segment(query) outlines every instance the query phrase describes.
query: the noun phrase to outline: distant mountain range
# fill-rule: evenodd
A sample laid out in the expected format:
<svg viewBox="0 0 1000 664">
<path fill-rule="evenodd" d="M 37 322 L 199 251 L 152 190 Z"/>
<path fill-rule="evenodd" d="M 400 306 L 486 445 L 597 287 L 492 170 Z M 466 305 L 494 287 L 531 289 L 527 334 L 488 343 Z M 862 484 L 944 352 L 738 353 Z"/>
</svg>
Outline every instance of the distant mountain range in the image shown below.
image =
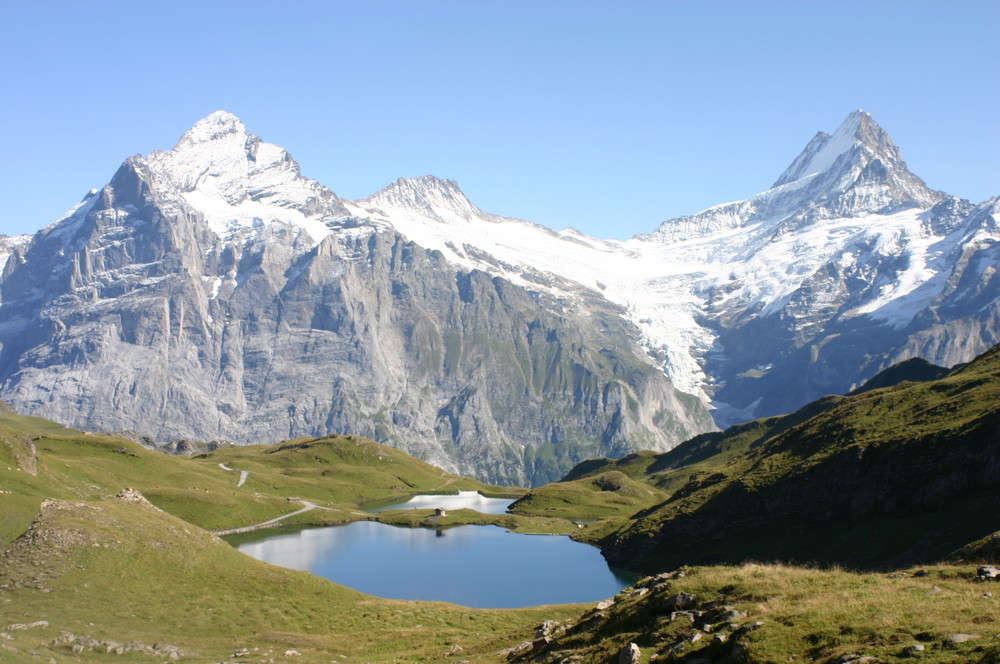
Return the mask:
<svg viewBox="0 0 1000 664">
<path fill-rule="evenodd" d="M 930 189 L 906 168 L 897 147 L 867 113 L 853 112 L 832 135 L 819 133 L 766 193 L 664 223 L 652 233 L 625 241 L 601 240 L 482 212 L 452 182 L 431 177 L 399 180 L 365 200 L 348 201 L 303 176 L 289 153 L 254 136 L 231 113 L 214 112 L 183 135 L 173 150 L 128 158 L 106 187 L 93 191 L 61 219 L 31 237 L 0 239 L 0 396 L 23 411 L 87 429 L 130 431 L 164 442 L 179 439 L 261 442 L 334 432 L 368 435 L 446 468 L 495 482 L 544 484 L 589 456 L 621 456 L 637 449 L 667 450 L 689 437 L 733 422 L 792 410 L 824 394 L 846 392 L 895 362 L 918 356 L 945 367 L 968 360 L 1000 340 L 998 198 L 976 204 Z"/>
</svg>

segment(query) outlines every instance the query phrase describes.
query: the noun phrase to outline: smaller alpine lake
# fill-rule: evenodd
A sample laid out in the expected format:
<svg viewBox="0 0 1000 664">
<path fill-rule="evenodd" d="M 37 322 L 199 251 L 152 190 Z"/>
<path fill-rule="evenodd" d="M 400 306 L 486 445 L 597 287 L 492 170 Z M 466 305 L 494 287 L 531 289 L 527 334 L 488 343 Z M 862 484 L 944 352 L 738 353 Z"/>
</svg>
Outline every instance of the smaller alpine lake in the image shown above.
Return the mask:
<svg viewBox="0 0 1000 664">
<path fill-rule="evenodd" d="M 514 501 L 507 498 L 488 498 L 475 491 L 460 491 L 456 494 L 437 495 L 433 494 L 423 494 L 414 496 L 403 502 L 394 502 L 390 504 L 371 503 L 362 507 L 365 511 L 376 513 L 391 509 L 431 509 L 440 508 L 448 510 L 454 510 L 466 508 L 474 510 L 484 514 L 504 514 Z"/>
<path fill-rule="evenodd" d="M 443 529 L 398 527 L 365 520 L 342 526 L 300 529 L 280 529 L 238 538 L 237 549 L 267 563 L 310 572 L 362 592 L 384 598 L 449 602 L 476 608 L 514 608 L 552 604 L 594 602 L 612 596 L 635 581 L 635 576 L 609 568 L 597 548 L 557 535 L 529 535 L 513 533 L 496 526 L 469 525 Z M 435 508 L 444 496 L 426 496 Z M 414 505 L 410 503 L 393 509 L 405 509 Z"/>
</svg>

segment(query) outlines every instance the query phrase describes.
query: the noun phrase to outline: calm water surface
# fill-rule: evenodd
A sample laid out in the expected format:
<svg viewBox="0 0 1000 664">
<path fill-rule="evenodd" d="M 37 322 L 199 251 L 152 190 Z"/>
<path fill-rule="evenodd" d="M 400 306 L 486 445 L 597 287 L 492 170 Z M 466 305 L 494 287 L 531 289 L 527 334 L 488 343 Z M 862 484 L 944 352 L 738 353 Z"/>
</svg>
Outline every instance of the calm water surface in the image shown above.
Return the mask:
<svg viewBox="0 0 1000 664">
<path fill-rule="evenodd" d="M 398 527 L 372 522 L 355 522 L 350 525 L 285 532 L 237 545 L 239 550 L 265 562 L 309 572 L 363 592 L 385 598 L 445 601 L 476 608 L 510 608 L 561 603 L 591 602 L 610 597 L 634 581 L 636 577 L 610 569 L 597 549 L 562 536 L 523 535 L 492 526 L 464 526 L 443 530 Z"/>
<path fill-rule="evenodd" d="M 389 509 L 428 509 L 443 508 L 447 510 L 455 510 L 465 508 L 472 509 L 485 514 L 503 514 L 514 501 L 510 499 L 496 498 L 487 498 L 475 491 L 461 491 L 456 495 L 417 495 L 404 502 L 380 506 L 376 502 L 363 508 L 367 512 L 376 513 Z"/>
</svg>

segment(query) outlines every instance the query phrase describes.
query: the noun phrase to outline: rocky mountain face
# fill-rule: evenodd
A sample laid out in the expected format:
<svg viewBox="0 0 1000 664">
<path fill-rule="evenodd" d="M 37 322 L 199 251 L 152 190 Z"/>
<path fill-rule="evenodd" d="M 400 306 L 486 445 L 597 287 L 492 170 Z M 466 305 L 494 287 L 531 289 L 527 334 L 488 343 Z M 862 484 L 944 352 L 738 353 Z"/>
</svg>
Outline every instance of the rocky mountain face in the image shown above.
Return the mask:
<svg viewBox="0 0 1000 664">
<path fill-rule="evenodd" d="M 31 241 L 31 235 L 14 236 L 0 235 L 0 274 L 2 274 L 5 266 L 9 258 L 15 250 L 22 249 Z"/>
<path fill-rule="evenodd" d="M 694 244 L 716 256 L 711 267 L 729 268 L 726 273 L 693 276 L 690 286 L 704 298 L 697 318 L 715 339 L 701 361 L 713 384 L 707 387 L 720 411 L 716 417 L 722 424 L 791 411 L 806 400 L 850 389 L 891 364 L 917 356 L 947 367 L 968 360 L 1000 339 L 1000 283 L 995 276 L 1000 247 L 997 198 L 978 205 L 930 189 L 907 169 L 896 146 L 868 114 L 856 112 L 832 135 L 818 134 L 768 191 L 745 201 L 714 208 L 690 218 L 665 222 L 648 240 L 679 248 Z"/>
<path fill-rule="evenodd" d="M 570 229 L 558 233 L 528 222 L 487 215 L 466 201 L 449 206 L 443 202 L 455 192 L 419 201 L 406 192 L 419 181 L 402 181 L 368 200 L 359 214 L 384 221 L 421 245 L 439 250 L 452 263 L 492 273 L 536 290 L 573 300 L 590 291 L 621 307 L 647 349 L 678 388 L 710 405 L 720 426 L 790 411 L 824 394 L 847 392 L 892 364 L 917 356 L 944 367 L 967 361 L 999 340 L 997 267 L 1000 242 L 1000 199 L 975 204 L 929 188 L 908 169 L 897 146 L 869 114 L 856 110 L 832 134 L 818 133 L 768 190 L 746 200 L 719 205 L 692 216 L 666 221 L 653 232 L 622 242 L 589 238 Z"/>
<path fill-rule="evenodd" d="M 220 111 L 197 123 L 172 150 L 128 159 L 109 184 L 33 237 L 1 241 L 0 396 L 25 411 L 88 429 L 134 431 L 161 441 L 181 439 L 259 442 L 339 431 L 371 436 L 442 466 L 494 482 L 545 482 L 586 456 L 622 454 L 640 448 L 665 450 L 696 433 L 746 419 L 790 411 L 826 393 L 844 393 L 896 362 L 918 356 L 945 367 L 968 360 L 1000 339 L 1000 199 L 975 204 L 930 189 L 908 170 L 897 147 L 867 113 L 857 111 L 831 134 L 818 133 L 766 193 L 664 223 L 652 233 L 625 241 L 603 240 L 485 213 L 466 198 L 456 183 L 430 176 L 398 180 L 365 200 L 348 201 L 303 176 L 287 151 L 254 137 L 233 115 Z"/>
<path fill-rule="evenodd" d="M 172 151 L 127 159 L 106 187 L 89 195 L 67 217 L 38 233 L 27 246 L 14 249 L 0 285 L 4 314 L 0 324 L 0 391 L 16 408 L 86 429 L 135 431 L 163 442 L 180 438 L 258 443 L 338 431 L 367 435 L 445 467 L 499 482 L 540 483 L 554 479 L 587 455 L 619 455 L 639 447 L 665 449 L 714 424 L 701 403 L 678 391 L 645 353 L 619 307 L 590 292 L 570 300 L 519 285 L 480 270 L 457 267 L 439 253 L 416 244 L 385 223 L 356 215 L 357 207 L 303 176 L 286 152 L 251 135 L 234 116 L 216 112 L 183 136 Z M 467 202 L 454 185 L 432 179 L 412 186 L 402 181 L 362 204 L 444 205 L 460 211 Z"/>
</svg>

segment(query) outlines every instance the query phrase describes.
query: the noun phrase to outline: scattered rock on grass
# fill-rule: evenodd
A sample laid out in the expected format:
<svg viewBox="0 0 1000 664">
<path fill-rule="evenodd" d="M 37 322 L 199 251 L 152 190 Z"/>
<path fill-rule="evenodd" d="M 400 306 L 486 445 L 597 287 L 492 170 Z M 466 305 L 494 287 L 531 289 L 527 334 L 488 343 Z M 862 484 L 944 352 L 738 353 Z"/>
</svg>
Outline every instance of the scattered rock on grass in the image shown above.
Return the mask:
<svg viewBox="0 0 1000 664">
<path fill-rule="evenodd" d="M 681 610 L 688 609 L 696 605 L 697 601 L 697 596 L 689 593 L 678 593 L 671 596 L 665 601 L 664 606 L 666 609 L 675 610 Z"/>
<path fill-rule="evenodd" d="M 984 565 L 978 567 L 976 576 L 974 580 L 976 582 L 1000 581 L 1000 568 L 994 566 Z"/>
<path fill-rule="evenodd" d="M 536 628 L 536 638 L 540 638 L 551 635 L 559 628 L 561 624 L 559 621 L 551 620 L 546 620 Z"/>
<path fill-rule="evenodd" d="M 525 641 L 516 646 L 499 651 L 500 656 L 505 656 L 509 659 L 512 659 L 525 652 L 526 652 L 532 648 L 532 641 Z"/>
<path fill-rule="evenodd" d="M 639 664 L 641 661 L 641 652 L 638 646 L 634 643 L 630 643 L 620 651 L 618 658 L 618 664 Z"/>
<path fill-rule="evenodd" d="M 39 627 L 45 627 L 49 626 L 49 622 L 46 620 L 41 620 L 30 623 L 18 623 L 7 626 L 6 631 L 10 631 L 34 628 Z"/>
<path fill-rule="evenodd" d="M 958 644 L 966 642 L 975 639 L 982 638 L 981 635 L 968 634 L 960 633 L 956 633 L 948 636 L 946 640 L 950 643 L 954 644 Z"/>
</svg>

